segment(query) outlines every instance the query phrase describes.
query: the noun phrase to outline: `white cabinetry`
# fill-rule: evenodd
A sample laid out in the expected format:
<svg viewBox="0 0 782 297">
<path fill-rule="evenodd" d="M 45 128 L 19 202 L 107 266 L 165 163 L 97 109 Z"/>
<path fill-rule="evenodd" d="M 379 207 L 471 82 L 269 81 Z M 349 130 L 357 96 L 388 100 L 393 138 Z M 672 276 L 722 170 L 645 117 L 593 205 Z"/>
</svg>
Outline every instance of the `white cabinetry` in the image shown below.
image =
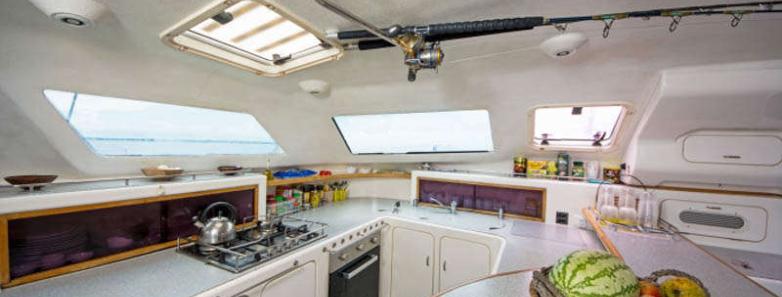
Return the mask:
<svg viewBox="0 0 782 297">
<path fill-rule="evenodd" d="M 391 258 L 391 277 L 390 281 L 391 293 L 391 297 L 430 297 L 434 292 L 433 274 L 434 272 L 434 237 L 431 233 L 400 227 L 393 227 Z"/>
<path fill-rule="evenodd" d="M 249 290 L 235 296 L 237 297 L 274 297 L 285 296 L 308 297 L 317 297 L 317 271 L 315 262 L 307 262 L 305 264 L 291 268 L 276 275 L 268 279 Z"/>
<path fill-rule="evenodd" d="M 383 234 L 383 244 L 384 256 L 381 256 L 381 297 L 427 297 L 461 284 L 491 274 L 494 270 L 503 242 L 502 238 L 476 232 L 463 231 L 425 224 L 420 224 L 402 220 L 386 219 L 390 226 Z"/>
<path fill-rule="evenodd" d="M 491 270 L 491 253 L 489 247 L 484 244 L 468 240 L 447 236 L 443 236 L 440 241 L 440 249 L 439 258 L 440 262 L 439 289 L 441 291 L 448 289 L 468 281 L 490 274 Z"/>
<path fill-rule="evenodd" d="M 316 266 L 314 262 L 309 262 L 305 264 L 279 275 L 274 277 L 263 285 L 259 297 L 266 297 L 295 296 L 298 297 L 316 297 L 316 285 L 317 281 Z"/>
</svg>

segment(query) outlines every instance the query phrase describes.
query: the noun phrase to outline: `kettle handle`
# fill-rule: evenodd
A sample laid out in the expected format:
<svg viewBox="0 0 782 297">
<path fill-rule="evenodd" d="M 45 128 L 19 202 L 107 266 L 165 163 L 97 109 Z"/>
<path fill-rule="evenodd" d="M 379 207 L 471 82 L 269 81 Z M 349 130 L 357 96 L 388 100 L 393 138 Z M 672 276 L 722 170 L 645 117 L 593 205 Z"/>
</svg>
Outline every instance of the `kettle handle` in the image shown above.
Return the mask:
<svg viewBox="0 0 782 297">
<path fill-rule="evenodd" d="M 230 220 L 235 223 L 237 214 L 237 210 L 232 204 L 222 201 L 216 202 L 211 204 L 204 209 L 201 213 L 199 217 L 199 222 L 206 223 L 210 219 L 209 214 L 215 210 L 222 208 L 229 212 L 225 215 Z"/>
</svg>

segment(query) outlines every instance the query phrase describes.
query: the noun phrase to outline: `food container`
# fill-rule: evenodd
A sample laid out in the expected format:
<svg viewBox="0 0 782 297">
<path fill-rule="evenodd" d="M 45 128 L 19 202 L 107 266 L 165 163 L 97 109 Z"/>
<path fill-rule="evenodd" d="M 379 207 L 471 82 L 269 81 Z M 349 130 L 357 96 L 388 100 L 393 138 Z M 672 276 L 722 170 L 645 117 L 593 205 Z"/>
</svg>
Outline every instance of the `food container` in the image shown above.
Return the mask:
<svg viewBox="0 0 782 297">
<path fill-rule="evenodd" d="M 585 175 L 584 161 L 574 161 L 573 164 L 572 172 L 572 176 L 577 177 L 584 177 Z"/>
<path fill-rule="evenodd" d="M 600 178 L 600 165 L 598 161 L 588 161 L 586 164 L 586 169 L 585 167 L 586 174 L 586 178 L 590 180 L 599 180 Z"/>
<path fill-rule="evenodd" d="M 548 161 L 546 167 L 547 175 L 552 176 L 556 176 L 558 172 L 558 166 L 556 161 Z"/>
<path fill-rule="evenodd" d="M 547 173 L 546 169 L 547 161 L 535 160 L 529 160 L 527 164 L 527 174 L 530 175 L 546 175 Z"/>
<path fill-rule="evenodd" d="M 620 175 L 621 169 L 617 167 L 607 167 L 603 169 L 603 178 L 605 181 L 618 184 L 619 183 L 621 183 L 620 179 Z"/>
<path fill-rule="evenodd" d="M 527 158 L 522 156 L 518 156 L 516 157 L 515 157 L 513 161 L 514 161 L 513 172 L 520 175 L 522 174 L 526 174 L 527 172 Z"/>
<path fill-rule="evenodd" d="M 564 152 L 562 152 L 558 154 L 557 161 L 557 170 L 558 176 L 566 176 L 570 175 L 570 155 Z"/>
</svg>

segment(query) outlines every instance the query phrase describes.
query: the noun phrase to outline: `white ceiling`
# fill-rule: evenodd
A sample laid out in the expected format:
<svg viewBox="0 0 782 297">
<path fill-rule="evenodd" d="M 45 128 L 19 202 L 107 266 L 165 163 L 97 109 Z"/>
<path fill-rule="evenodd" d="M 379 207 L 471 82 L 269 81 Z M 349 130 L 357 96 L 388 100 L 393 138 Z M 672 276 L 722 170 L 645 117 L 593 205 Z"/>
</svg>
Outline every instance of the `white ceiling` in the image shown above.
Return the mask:
<svg viewBox="0 0 782 297">
<path fill-rule="evenodd" d="M 398 49 L 348 52 L 342 60 L 317 66 L 282 78 L 266 78 L 193 55 L 181 53 L 164 46 L 157 35 L 186 16 L 211 2 L 175 0 L 103 0 L 111 12 L 90 29 L 74 29 L 55 23 L 25 0 L 0 1 L 0 175 L 49 172 L 73 177 L 135 173 L 142 166 L 164 163 L 196 170 L 229 163 L 263 167 L 266 157 L 229 157 L 154 159 L 95 157 L 43 99 L 42 90 L 48 88 L 252 113 L 282 146 L 287 155 L 272 157 L 272 165 L 441 161 L 456 162 L 497 162 L 519 153 L 534 154 L 527 145 L 527 112 L 533 105 L 609 101 L 627 101 L 642 112 L 661 70 L 683 66 L 782 59 L 782 16 L 746 16 L 738 28 L 730 28 L 728 16 L 685 18 L 675 33 L 668 33 L 669 20 L 617 20 L 608 39 L 601 38 L 602 24 L 596 23 L 570 25 L 569 30 L 587 33 L 590 42 L 574 56 L 555 61 L 536 49 L 540 42 L 558 33 L 550 26 L 533 30 L 443 43 L 447 59 L 439 73 L 421 72 L 417 82 L 408 84 Z M 467 109 L 484 108 L 490 111 L 496 153 L 471 155 L 351 156 L 330 120 L 332 115 L 392 112 Z M 713 1 L 567 1 L 456 0 L 435 2 L 401 0 L 379 1 L 334 0 L 378 25 L 430 23 L 532 15 L 563 16 L 722 2 Z M 288 0 L 279 3 L 323 30 L 332 28 L 353 29 L 357 28 L 316 5 L 313 0 Z M 320 78 L 333 84 L 331 97 L 319 100 L 298 89 L 298 81 Z M 619 160 L 624 150 L 620 149 L 588 158 Z M 635 114 L 619 143 L 624 147 L 639 117 Z"/>
</svg>

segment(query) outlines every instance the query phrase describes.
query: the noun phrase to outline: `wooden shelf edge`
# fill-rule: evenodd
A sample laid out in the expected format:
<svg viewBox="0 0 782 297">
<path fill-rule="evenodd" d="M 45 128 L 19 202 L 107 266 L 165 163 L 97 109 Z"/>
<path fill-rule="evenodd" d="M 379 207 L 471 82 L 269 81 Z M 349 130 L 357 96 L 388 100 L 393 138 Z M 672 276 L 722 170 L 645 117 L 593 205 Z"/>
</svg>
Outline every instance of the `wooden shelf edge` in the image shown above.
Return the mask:
<svg viewBox="0 0 782 297">
<path fill-rule="evenodd" d="M 590 208 L 583 208 L 582 213 L 584 217 L 592 227 L 595 231 L 599 239 L 604 247 L 611 253 L 615 256 L 623 260 L 623 258 L 621 254 L 611 240 L 607 236 L 603 230 L 602 227 L 594 215 L 594 211 Z"/>
<path fill-rule="evenodd" d="M 278 179 L 267 181 L 267 186 L 276 186 L 297 184 L 306 183 L 324 182 L 325 181 L 348 179 L 375 178 L 400 179 L 407 179 L 411 177 L 411 174 L 406 172 L 386 172 L 382 173 L 363 173 L 341 174 L 336 174 L 328 176 L 314 176 L 298 178 Z"/>
</svg>

